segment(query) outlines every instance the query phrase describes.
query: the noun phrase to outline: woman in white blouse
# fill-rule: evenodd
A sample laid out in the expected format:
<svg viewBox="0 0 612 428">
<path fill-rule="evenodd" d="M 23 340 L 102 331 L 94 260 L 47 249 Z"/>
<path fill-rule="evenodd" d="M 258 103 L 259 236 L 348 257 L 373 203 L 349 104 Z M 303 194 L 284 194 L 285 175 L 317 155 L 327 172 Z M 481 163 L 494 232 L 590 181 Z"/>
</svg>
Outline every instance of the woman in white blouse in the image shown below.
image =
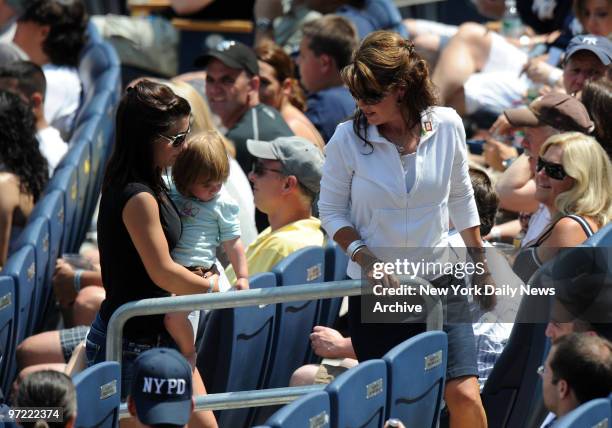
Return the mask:
<svg viewBox="0 0 612 428">
<path fill-rule="evenodd" d="M 452 108 L 434 107 L 436 99 L 426 63 L 415 52 L 411 42 L 392 32 L 378 31 L 366 37 L 354 55 L 353 60 L 342 72 L 343 79 L 356 101 L 358 108 L 353 120 L 340 124 L 327 146 L 319 205 L 320 217 L 327 232 L 351 257 L 347 271 L 350 278 L 361 278 L 362 271 L 371 278 L 373 263 L 382 260 L 389 262 L 396 261 L 385 256 L 385 248 L 403 249 L 400 254 L 419 255 L 417 261 L 426 248 L 447 248 L 449 216 L 476 260 L 485 263 L 479 229 L 479 220 L 469 176 L 465 135 L 461 119 Z M 451 427 L 486 427 L 486 418 L 479 394 L 474 337 L 470 323 L 445 324 L 449 340 L 449 356 L 445 399 L 449 410 Z M 360 361 L 380 357 L 394 346 L 425 330 L 424 324 L 417 322 L 398 324 L 368 324 L 361 321 L 361 297 L 351 297 L 349 307 L 349 327 L 354 348 Z M 457 278 L 447 275 L 432 278 L 435 286 L 448 287 Z M 382 279 L 386 286 L 397 286 L 397 281 L 392 274 Z M 486 271 L 479 279 L 489 279 Z"/>
</svg>

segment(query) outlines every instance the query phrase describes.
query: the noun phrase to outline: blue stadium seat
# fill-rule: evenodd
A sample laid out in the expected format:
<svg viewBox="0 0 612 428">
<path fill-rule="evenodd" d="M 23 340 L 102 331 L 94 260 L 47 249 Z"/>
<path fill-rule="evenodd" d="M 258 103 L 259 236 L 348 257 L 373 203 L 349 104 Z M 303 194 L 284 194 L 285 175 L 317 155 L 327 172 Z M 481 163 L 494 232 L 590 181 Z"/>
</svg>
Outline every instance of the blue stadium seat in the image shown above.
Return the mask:
<svg viewBox="0 0 612 428">
<path fill-rule="evenodd" d="M 269 428 L 286 428 L 309 427 L 327 428 L 331 427 L 330 422 L 330 404 L 329 395 L 323 391 L 318 391 L 306 395 L 285 406 L 271 416 L 266 423 Z"/>
<path fill-rule="evenodd" d="M 28 245 L 20 248 L 10 255 L 2 271 L 2 274 L 12 277 L 15 285 L 15 293 L 16 319 L 15 344 L 18 344 L 32 333 L 35 318 L 32 314 L 32 304 L 34 300 L 36 281 L 36 271 L 35 252 L 32 246 Z"/>
<path fill-rule="evenodd" d="M 78 195 L 77 172 L 77 168 L 73 165 L 67 165 L 62 168 L 57 168 L 47 186 L 44 194 L 48 194 L 55 190 L 59 190 L 63 193 L 64 203 L 64 218 L 62 243 L 60 252 L 63 253 L 71 252 L 70 243 L 70 234 L 73 229 L 75 221 L 75 215 L 77 208 Z"/>
<path fill-rule="evenodd" d="M 612 247 L 612 223 L 609 223 L 588 239 L 582 244 L 583 246 L 602 247 Z"/>
<path fill-rule="evenodd" d="M 271 373 L 267 383 L 267 387 L 284 387 L 288 386 L 291 374 L 302 365 L 312 360 L 312 351 L 310 347 L 309 335 L 318 319 L 320 302 L 312 300 L 277 304 L 276 329 L 275 340 L 271 365 L 274 369 Z M 320 247 L 308 247 L 297 251 L 287 257 L 273 268 L 279 286 L 287 286 L 320 282 L 324 282 L 324 250 Z"/>
<path fill-rule="evenodd" d="M 114 92 L 119 91 L 120 79 L 120 62 L 115 50 L 112 45 L 106 42 L 90 44 L 82 55 L 79 62 L 78 69 L 78 73 L 82 83 L 84 96 L 98 92 L 99 89 L 108 89 Z M 104 73 L 113 70 L 118 81 L 113 82 L 113 87 L 102 88 L 98 80 Z M 108 85 L 108 81 L 103 84 Z"/>
<path fill-rule="evenodd" d="M 15 347 L 16 313 L 16 293 L 13 279 L 9 276 L 3 275 L 0 278 L 0 387 L 2 391 L 9 391 L 15 368 L 15 355 L 14 357 Z"/>
<path fill-rule="evenodd" d="M 84 232 L 88 228 L 90 220 L 86 215 L 85 211 L 86 207 L 86 198 L 89 192 L 89 188 L 93 186 L 93 178 L 91 166 L 91 161 L 90 144 L 86 141 L 75 141 L 57 168 L 61 168 L 69 165 L 76 167 L 77 175 L 77 190 L 76 209 L 74 223 L 71 229 L 66 229 L 69 239 L 69 247 L 72 252 L 77 252 L 84 237 Z"/>
<path fill-rule="evenodd" d="M 197 365 L 202 375 L 208 392 L 214 393 L 262 389 L 269 361 L 274 333 L 274 321 L 276 310 L 274 304 L 261 307 L 254 306 L 216 310 L 212 311 L 207 321 L 203 339 L 198 355 Z M 219 426 L 238 428 L 251 426 L 254 409 L 241 409 L 218 411 L 216 415 Z M 250 288 L 274 288 L 276 284 L 276 276 L 269 272 L 253 276 L 250 280 Z"/>
<path fill-rule="evenodd" d="M 583 428 L 587 427 L 602 428 L 610 426 L 610 421 L 612 418 L 612 412 L 609 399 L 604 398 L 600 398 L 588 401 L 564 416 L 553 426 L 556 428 Z"/>
<path fill-rule="evenodd" d="M 34 293 L 32 297 L 32 306 L 31 315 L 33 318 L 32 331 L 37 332 L 37 327 L 42 324 L 45 306 L 45 293 L 47 289 L 46 283 L 53 273 L 49 272 L 51 243 L 49 223 L 48 219 L 44 217 L 31 218 L 18 239 L 17 248 L 29 245 L 34 249 L 36 268 L 36 279 Z"/>
<path fill-rule="evenodd" d="M 387 370 L 386 363 L 379 359 L 364 362 L 341 374 L 330 384 L 324 389 L 329 393 L 331 413 L 331 427 L 340 427 L 381 428 L 384 424 L 386 411 L 385 410 L 387 395 Z"/>
<path fill-rule="evenodd" d="M 77 409 L 82 409 L 85 411 L 78 411 L 75 428 L 117 428 L 118 422 L 120 399 L 120 367 L 118 363 L 114 362 L 103 362 L 90 367 L 77 374 L 73 379 L 77 395 Z"/>
<path fill-rule="evenodd" d="M 339 245 L 331 241 L 325 248 L 325 281 L 339 281 L 347 279 L 346 272 L 348 261 L 348 257 L 344 252 Z M 321 306 L 319 318 L 317 324 L 325 326 L 333 327 L 339 314 L 342 298 L 336 298 L 332 299 L 325 299 L 321 300 Z"/>
<path fill-rule="evenodd" d="M 438 330 L 420 334 L 409 339 L 398 345 L 386 353 L 383 359 L 387 364 L 388 388 L 387 413 L 386 419 L 393 418 L 401 420 L 406 427 L 410 426 L 426 428 L 435 428 L 439 416 L 444 389 L 445 378 L 447 363 L 447 334 Z"/>
<path fill-rule="evenodd" d="M 53 190 L 46 194 L 39 200 L 30 216 L 30 221 L 36 218 L 41 217 L 47 219 L 49 223 L 49 262 L 42 292 L 42 297 L 39 303 L 39 308 L 41 308 L 41 320 L 45 320 L 51 305 L 54 301 L 52 283 L 52 276 L 54 272 L 56 260 L 60 255 L 64 228 L 64 193 L 59 190 Z M 37 330 L 42 325 L 36 325 Z"/>
</svg>

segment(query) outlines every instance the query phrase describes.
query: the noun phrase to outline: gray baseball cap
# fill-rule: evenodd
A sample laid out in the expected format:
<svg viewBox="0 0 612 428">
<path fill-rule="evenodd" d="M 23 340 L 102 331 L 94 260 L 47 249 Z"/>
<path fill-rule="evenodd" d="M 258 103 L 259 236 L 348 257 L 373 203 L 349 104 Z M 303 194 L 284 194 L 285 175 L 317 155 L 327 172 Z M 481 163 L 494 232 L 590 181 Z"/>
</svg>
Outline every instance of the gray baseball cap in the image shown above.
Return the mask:
<svg viewBox="0 0 612 428">
<path fill-rule="evenodd" d="M 253 156 L 263 159 L 280 161 L 286 174 L 295 176 L 302 185 L 315 194 L 319 192 L 324 158 L 320 150 L 311 142 L 304 138 L 296 136 L 289 137 L 280 137 L 270 141 L 263 141 L 251 139 L 247 140 L 247 149 Z"/>
</svg>

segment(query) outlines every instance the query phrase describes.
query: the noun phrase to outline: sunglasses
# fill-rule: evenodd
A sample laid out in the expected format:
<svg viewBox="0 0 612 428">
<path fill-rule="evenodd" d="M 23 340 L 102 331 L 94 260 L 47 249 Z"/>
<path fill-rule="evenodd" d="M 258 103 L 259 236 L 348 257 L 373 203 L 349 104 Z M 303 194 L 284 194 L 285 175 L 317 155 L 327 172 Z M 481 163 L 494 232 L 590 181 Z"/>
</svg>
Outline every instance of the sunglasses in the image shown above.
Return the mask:
<svg viewBox="0 0 612 428">
<path fill-rule="evenodd" d="M 546 175 L 552 179 L 557 180 L 562 180 L 568 175 L 561 164 L 552 163 L 545 160 L 540 157 L 538 157 L 536 168 L 536 171 L 539 172 L 544 169 Z"/>
<path fill-rule="evenodd" d="M 263 176 L 267 170 L 268 171 L 275 172 L 284 175 L 284 172 L 281 170 L 265 167 L 261 161 L 255 161 L 252 165 L 252 167 L 251 172 L 256 175 L 259 176 Z"/>
<path fill-rule="evenodd" d="M 187 131 L 179 133 L 173 136 L 169 136 L 159 133 L 158 135 L 168 140 L 168 142 L 173 146 L 171 147 L 177 148 L 184 144 L 189 133 L 191 128 L 191 124 L 190 124 L 187 130 Z"/>
</svg>

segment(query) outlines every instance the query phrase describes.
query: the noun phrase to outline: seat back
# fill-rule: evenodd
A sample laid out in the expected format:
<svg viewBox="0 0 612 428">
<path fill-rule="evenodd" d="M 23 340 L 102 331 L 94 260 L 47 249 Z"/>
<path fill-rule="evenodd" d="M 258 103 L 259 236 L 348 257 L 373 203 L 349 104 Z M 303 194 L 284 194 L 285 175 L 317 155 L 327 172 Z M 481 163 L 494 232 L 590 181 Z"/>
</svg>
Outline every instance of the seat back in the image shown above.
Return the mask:
<svg viewBox="0 0 612 428">
<path fill-rule="evenodd" d="M 275 305 L 267 305 L 212 310 L 207 321 L 203 339 L 198 355 L 197 365 L 201 373 L 208 392 L 213 393 L 262 389 L 269 362 L 274 334 L 274 321 L 276 310 Z M 251 408 L 217 411 L 216 415 L 219 426 L 236 427 L 250 427 L 254 412 Z M 250 280 L 250 288 L 274 288 L 276 284 L 276 276 L 269 272 L 253 276 Z"/>
<path fill-rule="evenodd" d="M 339 281 L 347 279 L 346 272 L 348 261 L 348 256 L 342 251 L 341 247 L 334 242 L 330 242 L 325 248 L 325 281 Z M 331 299 L 325 299 L 321 300 L 321 306 L 319 319 L 317 323 L 319 325 L 333 327 L 339 314 L 342 298 L 335 298 Z"/>
<path fill-rule="evenodd" d="M 49 182 L 45 191 L 45 195 L 55 190 L 61 191 L 64 199 L 64 219 L 62 240 L 60 253 L 70 252 L 70 232 L 73 228 L 75 217 L 75 213 L 77 209 L 78 194 L 77 175 L 77 168 L 73 165 L 68 165 L 57 169 Z"/>
<path fill-rule="evenodd" d="M 446 333 L 439 331 L 430 331 L 415 336 L 398 345 L 386 353 L 383 359 L 387 365 L 388 390 L 387 405 L 387 419 L 394 418 L 401 420 L 405 426 L 416 426 L 426 428 L 435 428 L 439 416 L 444 389 L 447 360 L 447 338 Z"/>
<path fill-rule="evenodd" d="M 119 414 L 121 377 L 119 363 L 114 362 L 103 362 L 90 367 L 76 375 L 73 379 L 77 396 L 77 409 L 82 409 L 85 411 L 78 411 L 75 426 L 77 428 L 113 428 L 117 427 Z"/>
<path fill-rule="evenodd" d="M 275 343 L 271 364 L 272 370 L 268 379 L 267 387 L 283 387 L 288 386 L 290 378 L 293 372 L 302 365 L 310 362 L 313 354 L 310 345 L 309 335 L 317 319 L 318 321 L 320 301 L 313 300 L 277 304 Z M 287 257 L 273 268 L 279 286 L 288 286 L 309 283 L 323 282 L 324 264 L 324 253 L 322 247 L 308 247 L 297 251 Z"/>
<path fill-rule="evenodd" d="M 2 391 L 9 391 L 14 375 L 16 368 L 14 365 L 16 318 L 16 308 L 15 304 L 16 298 L 14 281 L 10 276 L 2 275 L 0 278 L 0 387 Z"/>
<path fill-rule="evenodd" d="M 46 284 L 47 278 L 51 278 L 52 272 L 48 271 L 50 267 L 50 249 L 51 251 L 49 220 L 44 217 L 35 217 L 30 219 L 27 225 L 20 235 L 18 241 L 17 248 L 24 246 L 31 246 L 34 251 L 36 267 L 36 276 L 33 294 L 31 300 L 32 309 L 30 315 L 33 318 L 31 326 L 33 332 L 42 322 L 42 316 L 44 315 L 46 292 L 47 287 Z"/>
<path fill-rule="evenodd" d="M 39 217 L 47 219 L 49 224 L 49 260 L 46 271 L 46 276 L 41 293 L 41 299 L 39 305 L 41 309 L 41 321 L 46 318 L 47 311 L 53 301 L 52 277 L 55 267 L 55 263 L 60 254 L 62 237 L 64 230 L 64 193 L 58 190 L 53 190 L 46 194 L 39 200 L 30 216 L 31 220 Z M 40 327 L 40 324 L 35 327 Z"/>
<path fill-rule="evenodd" d="M 308 394 L 286 405 L 271 416 L 266 422 L 267 426 L 271 428 L 315 427 L 320 428 L 330 427 L 330 402 L 328 394 L 323 391 L 316 391 Z"/>
<path fill-rule="evenodd" d="M 24 339 L 32 334 L 35 318 L 32 311 L 32 303 L 35 302 L 36 278 L 36 268 L 35 251 L 32 246 L 27 245 L 18 249 L 10 255 L 2 271 L 2 274 L 9 276 L 13 279 L 15 286 L 16 323 L 15 340 L 14 344 L 18 344 Z"/>
<path fill-rule="evenodd" d="M 330 400 L 331 427 L 372 428 L 379 428 L 384 425 L 385 417 L 385 409 L 387 397 L 387 372 L 386 363 L 379 359 L 364 362 L 338 376 L 333 382 L 326 387 Z"/>
<path fill-rule="evenodd" d="M 588 401 L 564 416 L 553 426 L 556 428 L 583 428 L 587 427 L 598 428 L 605 428 L 610 426 L 610 422 L 612 418 L 610 403 L 609 399 L 605 398 L 601 398 Z"/>
</svg>

